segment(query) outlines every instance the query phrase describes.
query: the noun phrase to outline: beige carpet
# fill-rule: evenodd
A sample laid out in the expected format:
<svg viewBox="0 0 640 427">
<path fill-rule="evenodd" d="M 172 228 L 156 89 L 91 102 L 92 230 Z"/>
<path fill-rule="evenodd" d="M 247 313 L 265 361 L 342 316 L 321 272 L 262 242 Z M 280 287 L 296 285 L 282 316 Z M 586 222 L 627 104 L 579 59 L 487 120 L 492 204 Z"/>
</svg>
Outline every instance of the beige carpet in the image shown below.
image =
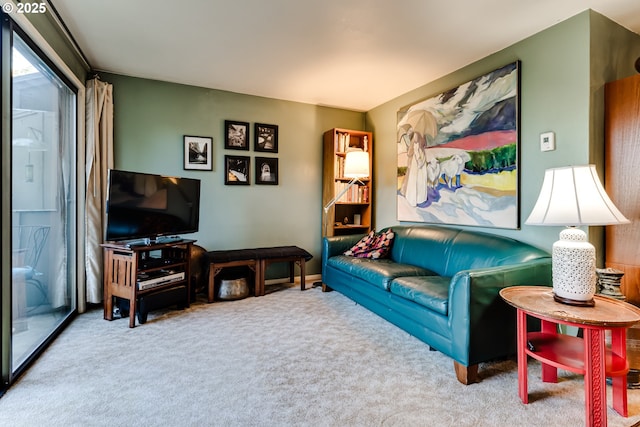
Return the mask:
<svg viewBox="0 0 640 427">
<path fill-rule="evenodd" d="M 539 381 L 540 365 L 530 362 L 530 404 L 524 406 L 517 396 L 517 372 L 514 360 L 481 365 L 482 382 L 466 387 L 456 381 L 452 361 L 338 293 L 323 293 L 317 288 L 302 292 L 296 287 L 284 287 L 263 297 L 210 304 L 200 302 L 183 311 L 171 310 L 150 313 L 148 323 L 130 330 L 125 319 L 105 322 L 99 309 L 78 317 L 21 379 L 0 400 L 0 426 L 445 426 L 584 426 L 583 378 L 562 371 L 559 384 L 546 384 Z M 629 419 L 608 409 L 609 426 L 630 426 L 640 420 L 640 391 L 629 390 Z"/>
</svg>

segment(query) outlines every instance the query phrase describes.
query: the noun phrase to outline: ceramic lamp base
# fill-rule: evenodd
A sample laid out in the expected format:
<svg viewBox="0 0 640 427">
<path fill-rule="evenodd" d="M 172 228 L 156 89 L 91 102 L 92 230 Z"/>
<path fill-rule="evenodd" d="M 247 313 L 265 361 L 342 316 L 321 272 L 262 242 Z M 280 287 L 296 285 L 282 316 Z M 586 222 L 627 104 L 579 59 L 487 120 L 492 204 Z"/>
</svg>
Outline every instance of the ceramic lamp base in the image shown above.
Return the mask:
<svg viewBox="0 0 640 427">
<path fill-rule="evenodd" d="M 586 232 L 576 228 L 566 228 L 560 234 L 560 239 L 554 243 L 552 253 L 552 269 L 554 297 L 556 301 L 571 305 L 594 306 L 593 298 L 596 288 L 595 248 L 586 239 Z"/>
</svg>

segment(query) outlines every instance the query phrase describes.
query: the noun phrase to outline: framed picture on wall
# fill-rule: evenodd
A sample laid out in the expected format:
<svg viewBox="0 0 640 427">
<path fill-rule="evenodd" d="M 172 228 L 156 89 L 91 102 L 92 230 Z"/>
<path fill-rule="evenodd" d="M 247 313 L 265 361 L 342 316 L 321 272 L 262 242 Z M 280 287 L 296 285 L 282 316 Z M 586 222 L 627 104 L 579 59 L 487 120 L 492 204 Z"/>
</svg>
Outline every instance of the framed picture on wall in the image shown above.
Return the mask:
<svg viewBox="0 0 640 427">
<path fill-rule="evenodd" d="M 237 121 L 225 120 L 225 149 L 245 150 L 249 150 L 249 123 Z"/>
<path fill-rule="evenodd" d="M 246 156 L 237 156 L 225 155 L 225 185 L 250 185 L 250 157 Z"/>
<path fill-rule="evenodd" d="M 184 166 L 184 170 L 203 170 L 210 171 L 213 169 L 212 164 L 212 145 L 213 139 L 209 137 L 191 136 L 185 135 L 183 140 Z"/>
<path fill-rule="evenodd" d="M 254 151 L 267 152 L 278 153 L 278 126 L 269 124 L 255 123 L 254 130 L 255 137 L 254 142 Z"/>
<path fill-rule="evenodd" d="M 255 183 L 259 185 L 278 185 L 278 158 L 255 157 Z"/>
<path fill-rule="evenodd" d="M 517 61 L 496 69 L 435 96 L 419 101 L 400 110 L 397 117 L 397 177 L 399 190 L 397 196 L 397 219 L 403 221 L 515 229 L 520 228 L 519 175 L 519 159 L 520 63 Z"/>
</svg>

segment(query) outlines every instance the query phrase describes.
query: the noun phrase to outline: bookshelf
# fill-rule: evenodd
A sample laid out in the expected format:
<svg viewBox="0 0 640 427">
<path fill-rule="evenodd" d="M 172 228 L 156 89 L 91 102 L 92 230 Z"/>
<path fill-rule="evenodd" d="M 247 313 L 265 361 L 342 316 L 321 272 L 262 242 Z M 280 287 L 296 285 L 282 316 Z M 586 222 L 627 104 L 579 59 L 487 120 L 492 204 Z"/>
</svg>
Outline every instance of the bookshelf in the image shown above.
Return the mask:
<svg viewBox="0 0 640 427">
<path fill-rule="evenodd" d="M 344 164 L 347 151 L 363 151 L 368 153 L 370 177 L 362 179 L 348 190 L 329 210 L 325 218 L 323 209 L 323 220 L 322 235 L 327 236 L 368 233 L 372 228 L 372 202 L 373 166 L 372 162 L 373 140 L 371 132 L 334 128 L 324 133 L 323 142 L 323 207 L 327 205 L 343 188 L 347 187 L 351 179 L 344 176 Z"/>
</svg>

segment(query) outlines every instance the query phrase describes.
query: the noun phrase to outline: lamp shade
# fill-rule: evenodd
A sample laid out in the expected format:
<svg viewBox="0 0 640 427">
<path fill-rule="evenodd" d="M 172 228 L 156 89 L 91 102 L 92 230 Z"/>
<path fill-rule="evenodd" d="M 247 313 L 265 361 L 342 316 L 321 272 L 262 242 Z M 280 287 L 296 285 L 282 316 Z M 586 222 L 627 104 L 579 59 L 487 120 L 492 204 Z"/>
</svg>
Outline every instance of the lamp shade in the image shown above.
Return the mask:
<svg viewBox="0 0 640 427">
<path fill-rule="evenodd" d="M 630 222 L 616 207 L 606 193 L 600 181 L 594 165 L 584 165 L 546 169 L 544 179 L 536 204 L 525 223 L 531 225 L 566 226 L 603 225 L 625 224 Z"/>
<path fill-rule="evenodd" d="M 369 170 L 369 156 L 367 152 L 363 151 L 351 151 L 346 153 L 345 159 L 344 170 L 344 176 L 348 178 L 361 178 L 368 177 L 370 173 Z"/>
</svg>

